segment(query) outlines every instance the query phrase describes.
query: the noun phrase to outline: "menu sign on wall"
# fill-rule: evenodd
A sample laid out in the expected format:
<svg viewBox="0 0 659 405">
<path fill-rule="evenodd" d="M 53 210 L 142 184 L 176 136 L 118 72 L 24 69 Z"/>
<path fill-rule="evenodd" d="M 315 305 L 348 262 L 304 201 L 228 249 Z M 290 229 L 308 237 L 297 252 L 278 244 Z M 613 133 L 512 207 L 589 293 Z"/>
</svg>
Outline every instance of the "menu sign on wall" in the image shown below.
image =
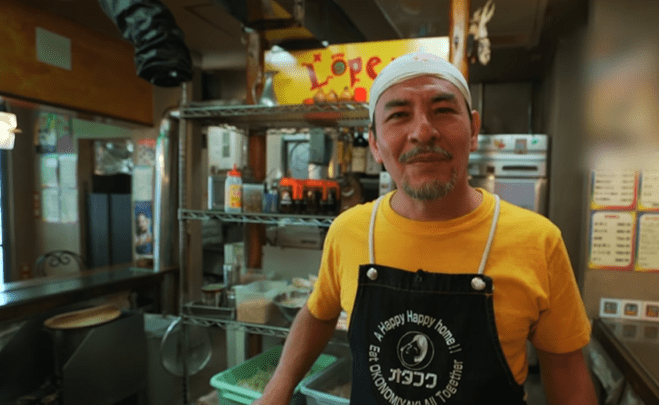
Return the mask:
<svg viewBox="0 0 659 405">
<path fill-rule="evenodd" d="M 638 225 L 637 251 L 636 270 L 641 271 L 659 271 L 659 214 L 651 213 L 643 213 L 639 216 Z"/>
<path fill-rule="evenodd" d="M 639 197 L 639 209 L 646 210 L 659 210 L 659 170 L 655 171 L 644 171 L 641 178 Z"/>
<path fill-rule="evenodd" d="M 622 170 L 618 171 L 600 170 L 593 171 L 591 209 L 634 209 L 636 204 L 637 184 L 637 173 L 633 170 Z"/>
<path fill-rule="evenodd" d="M 598 211 L 591 214 L 590 256 L 589 267 L 594 268 L 628 269 L 632 266 L 633 258 L 635 235 L 635 212 L 615 211 Z"/>
</svg>

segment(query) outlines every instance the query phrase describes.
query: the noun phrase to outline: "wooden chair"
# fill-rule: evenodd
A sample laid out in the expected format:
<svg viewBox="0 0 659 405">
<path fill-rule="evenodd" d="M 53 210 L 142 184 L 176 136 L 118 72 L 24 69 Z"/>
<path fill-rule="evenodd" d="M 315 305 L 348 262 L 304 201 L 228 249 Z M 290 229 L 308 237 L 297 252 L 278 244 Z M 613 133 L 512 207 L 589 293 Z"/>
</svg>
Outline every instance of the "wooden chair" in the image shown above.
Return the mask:
<svg viewBox="0 0 659 405">
<path fill-rule="evenodd" d="M 64 274 L 79 271 L 84 271 L 87 269 L 83 259 L 79 254 L 66 250 L 58 250 L 45 253 L 38 258 L 35 263 L 36 277 L 44 277 L 55 274 Z"/>
</svg>

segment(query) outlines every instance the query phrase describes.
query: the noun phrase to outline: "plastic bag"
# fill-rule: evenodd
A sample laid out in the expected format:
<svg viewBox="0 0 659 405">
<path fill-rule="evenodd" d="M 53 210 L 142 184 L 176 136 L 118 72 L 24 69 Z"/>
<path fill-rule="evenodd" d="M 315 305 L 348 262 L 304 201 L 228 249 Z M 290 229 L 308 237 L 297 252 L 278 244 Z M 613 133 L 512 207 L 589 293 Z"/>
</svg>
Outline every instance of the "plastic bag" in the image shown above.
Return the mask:
<svg viewBox="0 0 659 405">
<path fill-rule="evenodd" d="M 177 25 L 174 17 L 167 7 L 157 0 L 99 0 L 102 9 L 119 29 L 123 37 L 132 43 L 135 48 L 135 63 L 138 75 L 155 85 L 163 87 L 175 87 L 192 78 L 191 61 L 190 53 L 184 41 L 184 33 Z"/>
</svg>

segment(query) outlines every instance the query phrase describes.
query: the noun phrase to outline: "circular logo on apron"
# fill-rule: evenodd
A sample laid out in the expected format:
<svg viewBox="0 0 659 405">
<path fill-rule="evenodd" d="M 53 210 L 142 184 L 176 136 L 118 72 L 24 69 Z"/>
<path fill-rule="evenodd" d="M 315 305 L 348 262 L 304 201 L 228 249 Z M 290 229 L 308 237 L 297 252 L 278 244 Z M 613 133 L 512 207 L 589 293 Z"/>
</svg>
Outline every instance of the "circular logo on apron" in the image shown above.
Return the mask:
<svg viewBox="0 0 659 405">
<path fill-rule="evenodd" d="M 387 403 L 395 404 L 402 403 L 432 405 L 449 402 L 459 392 L 464 366 L 461 345 L 443 319 L 410 310 L 406 310 L 376 324 L 372 332 L 368 355 L 369 372 L 376 393 Z"/>
<path fill-rule="evenodd" d="M 429 338 L 426 334 L 415 331 L 413 332 L 408 332 L 399 339 L 397 349 L 399 360 L 403 366 L 411 370 L 421 370 L 427 367 L 431 362 L 434 357 L 434 346 Z"/>
</svg>

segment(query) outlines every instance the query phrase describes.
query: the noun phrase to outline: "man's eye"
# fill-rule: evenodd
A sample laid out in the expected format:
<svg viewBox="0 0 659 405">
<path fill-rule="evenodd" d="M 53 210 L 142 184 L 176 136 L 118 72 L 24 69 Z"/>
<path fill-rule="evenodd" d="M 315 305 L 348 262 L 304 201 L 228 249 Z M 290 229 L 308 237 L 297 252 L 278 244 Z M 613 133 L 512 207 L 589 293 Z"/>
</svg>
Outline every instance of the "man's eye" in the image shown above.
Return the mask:
<svg viewBox="0 0 659 405">
<path fill-rule="evenodd" d="M 405 115 L 406 117 L 406 112 L 402 111 L 398 111 L 393 113 L 388 116 L 387 120 L 395 119 L 404 117 Z"/>
<path fill-rule="evenodd" d="M 454 109 L 449 107 L 441 107 L 434 110 L 436 111 L 434 112 L 442 114 L 445 113 L 453 113 L 454 111 Z"/>
</svg>

